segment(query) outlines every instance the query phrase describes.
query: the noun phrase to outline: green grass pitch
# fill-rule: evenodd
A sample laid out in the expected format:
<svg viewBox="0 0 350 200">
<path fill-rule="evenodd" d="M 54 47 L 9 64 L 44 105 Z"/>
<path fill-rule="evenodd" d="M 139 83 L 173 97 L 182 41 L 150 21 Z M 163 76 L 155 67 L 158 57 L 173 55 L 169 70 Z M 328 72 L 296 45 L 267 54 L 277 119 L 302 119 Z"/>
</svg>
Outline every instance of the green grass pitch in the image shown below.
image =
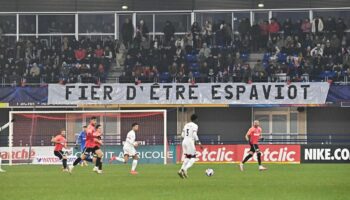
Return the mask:
<svg viewBox="0 0 350 200">
<path fill-rule="evenodd" d="M 133 176 L 129 174 L 130 165 L 116 165 L 105 165 L 103 175 L 92 173 L 92 166 L 84 167 L 77 166 L 72 175 L 61 172 L 60 166 L 35 166 L 31 165 L 13 166 L 4 166 L 8 173 L 0 173 L 0 200 L 45 200 L 73 200 L 140 199 L 191 200 L 196 199 L 200 200 L 245 199 L 249 200 L 256 199 L 281 200 L 287 199 L 294 200 L 314 199 L 335 200 L 350 199 L 350 164 L 315 164 L 293 165 L 282 165 L 274 164 L 266 165 L 269 169 L 263 172 L 258 172 L 256 164 L 247 164 L 245 172 L 240 172 L 236 164 L 214 164 L 210 165 L 196 164 L 189 170 L 189 178 L 185 180 L 180 179 L 176 173 L 180 165 L 138 165 L 139 175 Z M 206 177 L 204 172 L 206 168 L 214 168 L 215 174 L 211 177 Z"/>
</svg>

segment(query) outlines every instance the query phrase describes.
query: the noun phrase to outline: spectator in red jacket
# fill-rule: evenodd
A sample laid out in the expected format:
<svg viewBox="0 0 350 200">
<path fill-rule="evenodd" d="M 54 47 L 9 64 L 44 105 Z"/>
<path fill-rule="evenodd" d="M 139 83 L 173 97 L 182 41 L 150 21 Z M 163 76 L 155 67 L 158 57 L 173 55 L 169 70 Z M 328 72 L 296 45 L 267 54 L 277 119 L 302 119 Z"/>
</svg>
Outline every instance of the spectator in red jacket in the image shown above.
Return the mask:
<svg viewBox="0 0 350 200">
<path fill-rule="evenodd" d="M 280 26 L 276 19 L 275 18 L 271 18 L 271 21 L 269 25 L 268 24 L 268 29 L 271 37 L 275 37 L 276 35 L 280 30 Z"/>
<path fill-rule="evenodd" d="M 303 20 L 301 27 L 301 29 L 304 34 L 310 33 L 311 31 L 312 25 L 309 20 L 308 18 L 307 18 Z"/>
<path fill-rule="evenodd" d="M 101 47 L 98 43 L 96 50 L 95 51 L 96 58 L 102 58 L 104 54 L 104 49 L 102 48 Z"/>
<path fill-rule="evenodd" d="M 75 57 L 77 61 L 81 61 L 85 59 L 86 55 L 86 50 L 81 48 L 80 46 L 79 49 L 75 51 Z"/>
</svg>

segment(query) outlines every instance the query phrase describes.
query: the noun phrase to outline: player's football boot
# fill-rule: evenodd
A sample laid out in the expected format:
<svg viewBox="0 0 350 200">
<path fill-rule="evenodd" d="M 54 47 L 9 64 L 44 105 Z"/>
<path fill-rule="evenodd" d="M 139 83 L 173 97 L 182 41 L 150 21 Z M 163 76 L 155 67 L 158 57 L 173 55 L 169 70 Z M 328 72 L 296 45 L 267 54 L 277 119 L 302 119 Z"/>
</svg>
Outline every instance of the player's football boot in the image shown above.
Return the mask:
<svg viewBox="0 0 350 200">
<path fill-rule="evenodd" d="M 72 165 L 68 167 L 68 172 L 71 173 L 72 173 L 74 166 L 72 166 Z"/>
<path fill-rule="evenodd" d="M 133 170 L 129 172 L 131 173 L 129 174 L 136 175 L 139 173 L 137 171 Z"/>
<path fill-rule="evenodd" d="M 268 169 L 267 168 L 263 166 L 259 166 L 259 171 L 263 171 Z"/>
<path fill-rule="evenodd" d="M 188 178 L 188 176 L 187 171 L 186 171 L 182 169 L 182 173 L 184 178 Z"/>
<path fill-rule="evenodd" d="M 180 170 L 180 172 L 179 170 L 177 174 L 179 175 L 179 177 L 183 179 L 184 178 L 182 170 Z"/>
</svg>

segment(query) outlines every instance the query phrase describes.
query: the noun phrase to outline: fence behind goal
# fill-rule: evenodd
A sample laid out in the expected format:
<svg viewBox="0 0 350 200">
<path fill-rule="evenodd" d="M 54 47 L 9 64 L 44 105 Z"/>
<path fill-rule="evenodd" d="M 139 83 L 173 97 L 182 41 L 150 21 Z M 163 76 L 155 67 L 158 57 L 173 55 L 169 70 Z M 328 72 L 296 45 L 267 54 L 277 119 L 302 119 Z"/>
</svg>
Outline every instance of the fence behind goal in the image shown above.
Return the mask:
<svg viewBox="0 0 350 200">
<path fill-rule="evenodd" d="M 105 152 L 105 162 L 113 155 L 122 156 L 122 146 L 127 134 L 131 129 L 131 125 L 136 122 L 140 124 L 140 129 L 136 135 L 136 140 L 141 144 L 138 148 L 142 157 L 148 155 L 147 152 L 152 151 L 152 155 L 157 155 L 157 158 L 144 159 L 144 162 L 165 163 L 172 161 L 166 156 L 168 151 L 166 133 L 166 110 L 131 110 L 113 111 L 109 110 L 107 111 L 16 111 L 10 112 L 10 119 L 16 119 L 10 129 L 8 155 L 4 157 L 8 158 L 10 164 L 28 163 L 41 164 L 58 164 L 59 160 L 53 156 L 53 145 L 50 140 L 58 134 L 62 128 L 66 130 L 68 145 L 67 152 L 70 155 L 68 161 L 71 162 L 78 156 L 81 150 L 77 138 L 84 125 L 88 125 L 90 118 L 93 116 L 97 117 L 97 124 L 102 125 L 104 144 L 101 149 Z"/>
</svg>

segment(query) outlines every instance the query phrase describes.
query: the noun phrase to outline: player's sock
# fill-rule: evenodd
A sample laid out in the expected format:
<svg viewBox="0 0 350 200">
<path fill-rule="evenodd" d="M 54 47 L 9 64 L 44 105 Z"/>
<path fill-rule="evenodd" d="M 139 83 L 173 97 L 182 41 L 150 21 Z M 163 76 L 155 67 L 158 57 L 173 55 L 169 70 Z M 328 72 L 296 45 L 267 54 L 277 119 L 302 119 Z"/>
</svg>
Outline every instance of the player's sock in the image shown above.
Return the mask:
<svg viewBox="0 0 350 200">
<path fill-rule="evenodd" d="M 101 160 L 99 165 L 98 167 L 100 171 L 101 169 L 102 171 L 102 162 Z"/>
<path fill-rule="evenodd" d="M 188 163 L 190 159 L 189 158 L 185 158 L 182 165 L 181 169 L 185 169 L 185 168 Z"/>
<path fill-rule="evenodd" d="M 0 157 L 0 168 L 1 170 L 2 163 L 2 159 Z"/>
<path fill-rule="evenodd" d="M 63 159 L 62 161 L 64 169 L 68 168 L 67 167 L 67 159 Z"/>
<path fill-rule="evenodd" d="M 95 166 L 98 167 L 99 167 L 101 162 L 101 158 L 97 157 L 96 159 L 96 163 Z"/>
<path fill-rule="evenodd" d="M 249 160 L 252 156 L 252 154 L 248 154 L 242 162 L 243 164 Z"/>
<path fill-rule="evenodd" d="M 257 154 L 257 158 L 259 166 L 261 165 L 261 153 L 259 151 Z"/>
<path fill-rule="evenodd" d="M 134 159 L 132 163 L 132 169 L 130 170 L 135 171 L 137 166 L 138 160 L 136 160 Z"/>
<path fill-rule="evenodd" d="M 82 159 L 79 157 L 74 161 L 73 166 L 74 166 L 78 165 L 81 161 Z"/>
<path fill-rule="evenodd" d="M 195 158 L 190 158 L 192 159 L 189 159 L 188 163 L 185 167 L 184 170 L 186 171 L 191 167 L 192 167 L 195 162 Z"/>
</svg>

